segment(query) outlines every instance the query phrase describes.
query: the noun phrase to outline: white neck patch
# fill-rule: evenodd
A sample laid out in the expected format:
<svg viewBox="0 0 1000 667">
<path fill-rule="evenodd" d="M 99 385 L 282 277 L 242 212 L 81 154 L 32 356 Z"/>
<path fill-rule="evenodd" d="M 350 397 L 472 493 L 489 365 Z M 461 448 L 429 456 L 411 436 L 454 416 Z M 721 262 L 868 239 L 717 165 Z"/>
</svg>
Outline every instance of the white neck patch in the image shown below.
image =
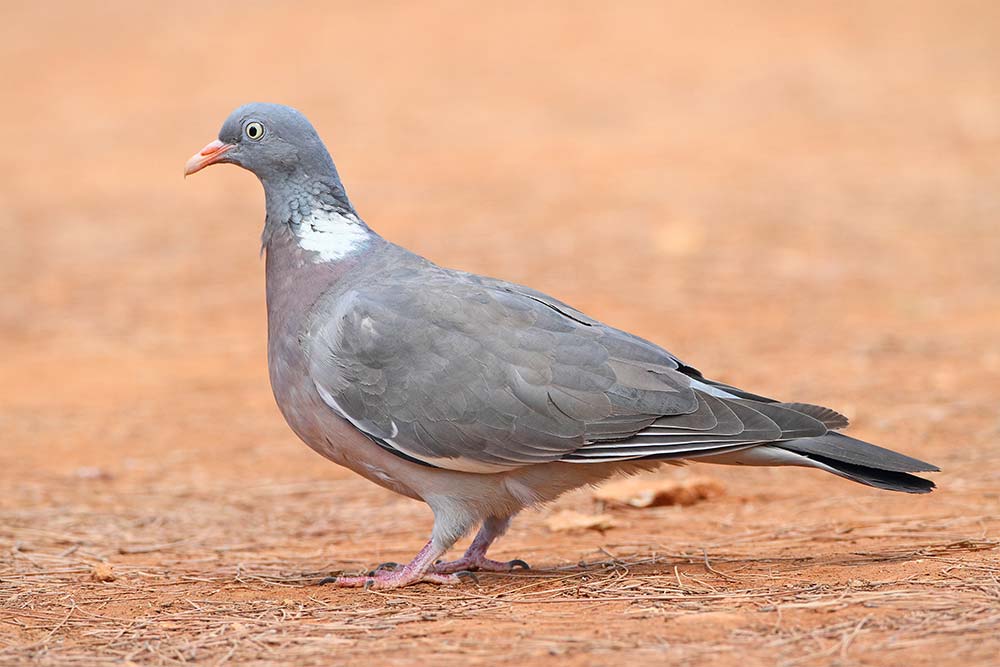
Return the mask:
<svg viewBox="0 0 1000 667">
<path fill-rule="evenodd" d="M 294 228 L 300 247 L 317 253 L 321 261 L 333 261 L 338 260 L 361 250 L 369 240 L 370 232 L 358 218 L 351 213 L 318 210 L 310 213 Z"/>
</svg>

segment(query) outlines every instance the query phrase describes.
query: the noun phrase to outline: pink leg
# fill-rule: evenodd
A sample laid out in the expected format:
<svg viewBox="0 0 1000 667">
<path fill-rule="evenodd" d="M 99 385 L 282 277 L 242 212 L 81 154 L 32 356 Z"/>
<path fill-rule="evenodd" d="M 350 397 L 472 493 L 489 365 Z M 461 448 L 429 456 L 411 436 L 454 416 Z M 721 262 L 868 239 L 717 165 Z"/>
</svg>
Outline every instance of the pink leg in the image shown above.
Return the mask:
<svg viewBox="0 0 1000 667">
<path fill-rule="evenodd" d="M 475 578 L 469 573 L 442 573 L 432 570 L 434 562 L 447 550 L 436 545 L 430 540 L 410 563 L 398 569 L 392 570 L 380 569 L 364 576 L 350 576 L 328 577 L 320 581 L 320 585 L 331 584 L 341 587 L 362 587 L 374 589 L 393 589 L 419 582 L 427 582 L 439 584 L 458 584 L 466 577 Z"/>
<path fill-rule="evenodd" d="M 470 546 L 463 556 L 456 560 L 448 562 L 439 562 L 433 565 L 432 572 L 444 575 L 461 571 L 470 571 L 475 570 L 497 572 L 509 572 L 517 568 L 530 569 L 528 564 L 524 561 L 519 559 L 503 562 L 486 558 L 486 552 L 493 542 L 505 532 L 512 517 L 499 518 L 491 517 L 486 520 Z"/>
</svg>

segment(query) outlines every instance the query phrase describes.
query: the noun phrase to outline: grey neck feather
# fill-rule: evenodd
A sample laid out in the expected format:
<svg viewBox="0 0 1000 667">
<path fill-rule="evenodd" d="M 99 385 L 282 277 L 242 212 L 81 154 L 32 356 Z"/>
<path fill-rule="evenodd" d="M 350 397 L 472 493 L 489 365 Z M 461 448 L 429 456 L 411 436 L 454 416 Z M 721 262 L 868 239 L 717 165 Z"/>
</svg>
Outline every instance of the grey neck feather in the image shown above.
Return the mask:
<svg viewBox="0 0 1000 667">
<path fill-rule="evenodd" d="M 315 221 L 317 217 L 338 221 L 352 226 L 354 234 L 361 230 L 367 234 L 375 235 L 357 214 L 347 195 L 335 166 L 326 149 L 307 152 L 314 157 L 311 164 L 307 161 L 299 161 L 289 166 L 289 170 L 282 170 L 259 176 L 265 191 L 266 205 L 266 219 L 262 237 L 263 248 L 267 247 L 280 227 L 288 225 L 299 237 L 300 226 L 310 220 Z"/>
</svg>

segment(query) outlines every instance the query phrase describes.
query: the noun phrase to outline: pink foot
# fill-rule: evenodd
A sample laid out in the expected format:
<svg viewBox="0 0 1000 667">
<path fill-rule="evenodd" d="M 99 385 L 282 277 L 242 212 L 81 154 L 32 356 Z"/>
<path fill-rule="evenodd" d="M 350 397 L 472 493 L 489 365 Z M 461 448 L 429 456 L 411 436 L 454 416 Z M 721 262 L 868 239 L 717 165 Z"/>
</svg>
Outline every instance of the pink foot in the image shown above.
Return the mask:
<svg viewBox="0 0 1000 667">
<path fill-rule="evenodd" d="M 385 590 L 399 588 L 413 584 L 423 582 L 445 585 L 452 585 L 462 583 L 465 578 L 475 580 L 475 576 L 470 572 L 460 572 L 445 574 L 434 572 L 420 573 L 407 567 L 396 570 L 379 570 L 365 576 L 350 576 L 328 577 L 320 581 L 320 585 L 330 584 L 340 587 L 360 587 L 376 590 Z"/>
<path fill-rule="evenodd" d="M 454 561 L 436 563 L 431 570 L 435 573 L 442 574 L 454 573 L 462 571 L 508 572 L 520 568 L 526 570 L 531 568 L 525 561 L 518 559 L 503 562 L 489 559 L 480 554 L 471 555 L 467 554 Z"/>
<path fill-rule="evenodd" d="M 319 585 L 332 584 L 339 587 L 363 587 L 367 589 L 385 590 L 399 588 L 419 582 L 425 582 L 443 585 L 460 584 L 465 577 L 476 581 L 475 575 L 470 572 L 441 573 L 433 571 L 433 564 L 436 558 L 443 554 L 446 549 L 430 541 L 425 546 L 409 564 L 400 567 L 395 563 L 384 563 L 375 570 L 363 576 L 350 576 L 328 577 L 320 581 Z"/>
</svg>

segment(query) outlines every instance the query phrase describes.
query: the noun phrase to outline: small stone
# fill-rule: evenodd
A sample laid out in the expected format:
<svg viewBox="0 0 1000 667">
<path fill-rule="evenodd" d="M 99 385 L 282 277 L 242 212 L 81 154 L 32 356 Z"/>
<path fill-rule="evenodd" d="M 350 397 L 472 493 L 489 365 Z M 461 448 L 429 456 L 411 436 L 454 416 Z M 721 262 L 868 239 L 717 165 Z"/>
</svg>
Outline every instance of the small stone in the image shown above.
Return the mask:
<svg viewBox="0 0 1000 667">
<path fill-rule="evenodd" d="M 110 582 L 115 581 L 117 577 L 111 565 L 104 562 L 93 565 L 91 572 L 91 578 L 96 581 L 101 582 Z"/>
<path fill-rule="evenodd" d="M 73 474 L 79 479 L 108 481 L 114 477 L 109 472 L 101 468 L 94 466 L 84 466 L 76 469 Z"/>
</svg>

